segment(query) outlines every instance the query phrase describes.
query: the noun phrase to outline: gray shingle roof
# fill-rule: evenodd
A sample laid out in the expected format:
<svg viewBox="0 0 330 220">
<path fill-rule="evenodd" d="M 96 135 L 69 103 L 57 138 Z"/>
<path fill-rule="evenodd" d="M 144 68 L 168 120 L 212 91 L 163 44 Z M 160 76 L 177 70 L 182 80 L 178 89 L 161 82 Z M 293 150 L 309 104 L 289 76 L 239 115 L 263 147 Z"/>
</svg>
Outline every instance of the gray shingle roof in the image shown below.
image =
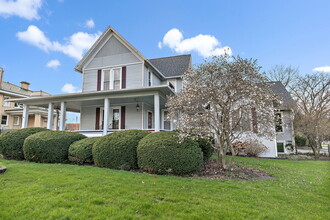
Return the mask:
<svg viewBox="0 0 330 220">
<path fill-rule="evenodd" d="M 277 95 L 278 95 L 282 102 L 280 106 L 281 109 L 291 109 L 295 104 L 295 102 L 288 91 L 286 89 L 283 84 L 279 81 L 274 81 L 272 82 L 268 82 L 269 86 L 270 84 L 270 89 Z"/>
<path fill-rule="evenodd" d="M 183 55 L 167 57 L 151 59 L 149 59 L 149 62 L 159 70 L 165 77 L 169 77 L 182 76 L 186 70 L 190 67 L 191 63 L 191 55 L 189 54 L 187 55 Z"/>
</svg>

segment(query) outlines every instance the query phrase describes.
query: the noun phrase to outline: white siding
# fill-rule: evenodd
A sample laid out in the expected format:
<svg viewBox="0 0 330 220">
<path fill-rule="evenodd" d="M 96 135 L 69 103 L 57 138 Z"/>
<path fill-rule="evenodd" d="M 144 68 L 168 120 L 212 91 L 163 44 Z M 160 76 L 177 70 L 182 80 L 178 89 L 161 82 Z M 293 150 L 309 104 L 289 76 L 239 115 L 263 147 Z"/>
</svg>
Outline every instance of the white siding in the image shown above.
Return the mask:
<svg viewBox="0 0 330 220">
<path fill-rule="evenodd" d="M 140 107 L 140 109 L 138 112 L 136 109 L 136 104 L 125 104 L 126 108 L 126 114 L 125 118 L 126 122 L 126 126 L 125 129 L 142 129 L 142 118 L 141 103 L 139 103 Z"/>
<path fill-rule="evenodd" d="M 80 119 L 81 117 L 81 130 L 95 130 L 96 114 L 96 107 L 92 106 L 94 107 L 82 107 L 81 110 L 81 114 Z"/>
<path fill-rule="evenodd" d="M 94 68 L 100 68 L 109 66 L 113 66 L 120 65 L 120 66 L 131 63 L 140 62 L 142 62 L 132 53 L 122 44 L 114 37 L 111 37 L 108 41 L 100 50 L 87 66 L 86 65 L 85 69 Z"/>
<path fill-rule="evenodd" d="M 91 91 L 96 91 L 97 89 L 97 70 L 88 70 L 84 72 L 83 77 L 83 87 L 82 91 L 84 92 Z"/>
<path fill-rule="evenodd" d="M 182 81 L 182 79 L 180 78 L 175 79 L 178 81 L 176 82 L 177 90 L 175 91 L 180 92 L 182 89 L 182 84 L 183 86 Z"/>
<path fill-rule="evenodd" d="M 162 84 L 160 79 L 153 73 L 152 74 L 152 86 L 157 86 Z"/>
<path fill-rule="evenodd" d="M 126 71 L 126 88 L 137 88 L 142 87 L 142 64 L 138 64 L 134 65 L 131 65 L 127 66 Z"/>
</svg>

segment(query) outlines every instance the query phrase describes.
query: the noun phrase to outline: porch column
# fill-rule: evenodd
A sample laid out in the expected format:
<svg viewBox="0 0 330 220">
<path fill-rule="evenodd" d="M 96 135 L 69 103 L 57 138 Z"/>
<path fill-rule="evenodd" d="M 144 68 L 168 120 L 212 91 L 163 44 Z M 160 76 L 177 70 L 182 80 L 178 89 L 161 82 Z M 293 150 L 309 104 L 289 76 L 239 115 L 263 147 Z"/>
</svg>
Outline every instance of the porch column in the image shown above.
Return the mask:
<svg viewBox="0 0 330 220">
<path fill-rule="evenodd" d="M 22 121 L 22 128 L 27 128 L 28 126 L 29 110 L 29 106 L 27 104 L 23 104 L 23 108 Z"/>
<path fill-rule="evenodd" d="M 60 131 L 64 131 L 65 129 L 66 113 L 66 104 L 65 102 L 61 102 L 60 117 L 60 125 L 59 129 Z"/>
<path fill-rule="evenodd" d="M 105 98 L 104 101 L 104 116 L 103 131 L 103 135 L 107 135 L 108 130 L 109 126 L 109 118 L 110 106 L 110 102 L 109 98 Z"/>
<path fill-rule="evenodd" d="M 48 108 L 48 112 L 47 125 L 47 129 L 50 129 L 51 131 L 53 122 L 54 104 L 53 103 L 49 103 Z"/>
<path fill-rule="evenodd" d="M 155 130 L 156 132 L 160 131 L 160 98 L 158 93 L 157 92 L 154 96 L 154 124 Z"/>
</svg>

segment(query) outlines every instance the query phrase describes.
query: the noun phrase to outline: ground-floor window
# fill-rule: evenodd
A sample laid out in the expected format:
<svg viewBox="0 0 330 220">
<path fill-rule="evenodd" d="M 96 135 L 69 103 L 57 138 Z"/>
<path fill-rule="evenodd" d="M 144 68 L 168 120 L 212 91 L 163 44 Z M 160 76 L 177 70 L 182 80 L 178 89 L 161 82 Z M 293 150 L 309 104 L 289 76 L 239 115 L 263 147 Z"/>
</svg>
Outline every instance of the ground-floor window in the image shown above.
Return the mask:
<svg viewBox="0 0 330 220">
<path fill-rule="evenodd" d="M 13 125 L 19 125 L 20 123 L 20 122 L 19 118 L 20 120 L 19 116 L 14 116 L 13 121 Z"/>
<path fill-rule="evenodd" d="M 282 142 L 278 142 L 277 145 L 277 152 L 284 153 L 284 143 Z"/>
<path fill-rule="evenodd" d="M 152 129 L 153 125 L 152 127 L 153 124 L 152 122 L 153 120 L 153 113 L 150 111 L 148 111 L 148 118 L 147 116 L 148 122 L 148 129 Z"/>
<path fill-rule="evenodd" d="M 171 121 L 168 117 L 168 112 L 167 110 L 163 110 L 162 113 L 163 113 L 162 117 L 163 119 L 163 124 L 162 126 L 164 130 L 171 130 Z"/>
<path fill-rule="evenodd" d="M 8 116 L 6 115 L 2 115 L 1 120 L 1 125 L 6 126 L 8 125 Z"/>
</svg>

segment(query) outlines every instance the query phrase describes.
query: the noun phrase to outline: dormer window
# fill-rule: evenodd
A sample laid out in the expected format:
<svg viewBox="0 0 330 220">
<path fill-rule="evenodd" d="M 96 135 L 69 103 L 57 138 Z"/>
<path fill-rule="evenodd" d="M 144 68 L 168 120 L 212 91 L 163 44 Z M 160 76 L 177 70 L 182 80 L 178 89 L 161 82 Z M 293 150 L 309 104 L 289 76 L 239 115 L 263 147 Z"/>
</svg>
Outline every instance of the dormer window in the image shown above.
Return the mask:
<svg viewBox="0 0 330 220">
<path fill-rule="evenodd" d="M 102 77 L 101 90 L 116 90 L 121 89 L 121 84 L 122 86 L 121 79 L 122 81 L 122 76 L 121 72 L 122 68 L 115 68 L 111 69 L 106 69 L 102 71 Z"/>
<path fill-rule="evenodd" d="M 173 90 L 175 91 L 175 89 L 174 85 L 170 82 L 169 83 L 169 87 Z"/>
<path fill-rule="evenodd" d="M 152 74 L 149 70 L 148 75 L 148 86 L 152 86 Z"/>
</svg>

